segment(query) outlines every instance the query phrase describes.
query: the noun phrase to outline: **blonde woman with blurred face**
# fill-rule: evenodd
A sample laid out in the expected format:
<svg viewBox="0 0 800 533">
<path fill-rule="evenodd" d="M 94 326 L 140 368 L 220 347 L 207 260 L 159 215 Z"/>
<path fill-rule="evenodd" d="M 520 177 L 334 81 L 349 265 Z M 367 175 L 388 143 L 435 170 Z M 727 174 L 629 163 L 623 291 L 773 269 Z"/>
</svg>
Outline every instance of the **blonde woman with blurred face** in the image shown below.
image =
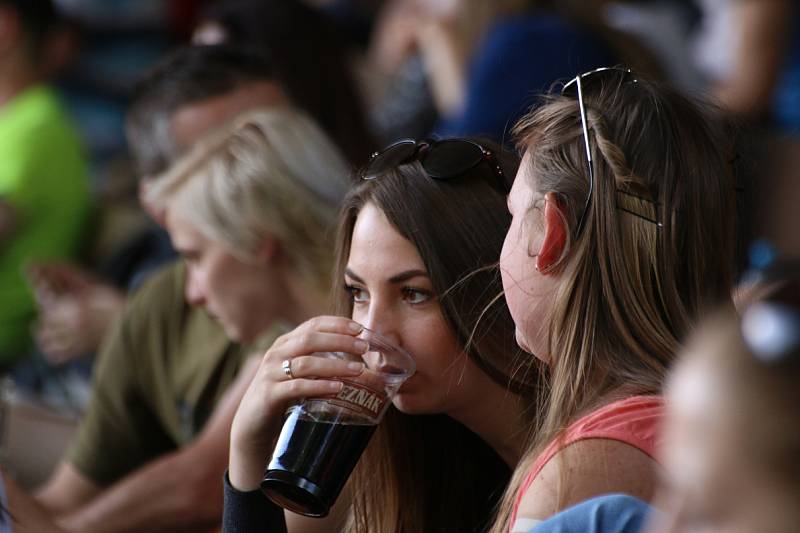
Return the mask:
<svg viewBox="0 0 800 533">
<path fill-rule="evenodd" d="M 164 214 L 165 222 L 174 246 L 184 259 L 187 267 L 186 298 L 190 304 L 204 307 L 222 326 L 231 339 L 240 343 L 251 343 L 277 322 L 296 324 L 325 309 L 333 254 L 329 233 L 340 201 L 349 186 L 347 165 L 331 142 L 304 114 L 285 106 L 245 113 L 230 127 L 201 142 L 166 175 L 156 181 L 148 192 L 148 201 Z"/>
</svg>

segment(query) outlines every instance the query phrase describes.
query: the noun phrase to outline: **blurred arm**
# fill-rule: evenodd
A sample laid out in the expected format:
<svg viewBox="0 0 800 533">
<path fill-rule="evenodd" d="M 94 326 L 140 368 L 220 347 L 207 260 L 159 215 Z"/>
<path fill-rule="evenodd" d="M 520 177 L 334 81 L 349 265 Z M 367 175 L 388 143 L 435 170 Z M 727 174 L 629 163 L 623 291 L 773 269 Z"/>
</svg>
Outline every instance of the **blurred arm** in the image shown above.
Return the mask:
<svg viewBox="0 0 800 533">
<path fill-rule="evenodd" d="M 98 495 L 102 489 L 88 478 L 67 462 L 61 462 L 54 473 L 45 485 L 35 495 L 37 501 L 51 516 L 58 516 L 64 514 L 85 504 Z"/>
<path fill-rule="evenodd" d="M 720 104 L 734 114 L 749 119 L 759 119 L 767 114 L 772 103 L 772 98 L 788 48 L 794 7 L 793 0 L 736 0 L 735 19 L 739 36 L 735 67 L 729 78 L 720 85 L 715 92 Z"/>
<path fill-rule="evenodd" d="M 221 519 L 223 498 L 222 477 L 227 465 L 230 425 L 239 402 L 255 372 L 256 366 L 249 362 L 218 405 L 204 430 L 193 443 L 183 449 L 156 459 L 113 485 L 78 511 L 62 517 L 60 524 L 66 529 L 72 531 L 112 532 L 117 533 L 147 530 L 153 532 L 201 531 L 218 527 Z"/>
<path fill-rule="evenodd" d="M 24 490 L 17 486 L 15 482 L 7 476 L 3 476 L 4 487 L 6 492 L 9 509 L 8 510 L 13 522 L 13 531 L 17 533 L 65 533 L 62 529 L 58 528 L 51 520 L 47 514 L 46 510 L 40 505 L 27 493 Z"/>
</svg>

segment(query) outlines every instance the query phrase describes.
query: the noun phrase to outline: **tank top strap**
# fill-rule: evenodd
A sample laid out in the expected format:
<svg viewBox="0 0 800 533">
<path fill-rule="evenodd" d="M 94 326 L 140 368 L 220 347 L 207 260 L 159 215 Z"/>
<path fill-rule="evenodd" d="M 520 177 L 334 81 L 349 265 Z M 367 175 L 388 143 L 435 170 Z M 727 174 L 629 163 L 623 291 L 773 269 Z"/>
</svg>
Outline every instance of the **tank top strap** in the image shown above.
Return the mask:
<svg viewBox="0 0 800 533">
<path fill-rule="evenodd" d="M 544 467 L 559 451 L 576 442 L 589 439 L 606 439 L 620 441 L 641 451 L 657 461 L 656 452 L 659 443 L 660 427 L 664 414 L 664 400 L 662 396 L 648 395 L 628 397 L 608 404 L 597 409 L 579 419 L 567 428 L 565 432 L 550 443 L 536 459 L 517 493 L 512 516 L 512 524 L 516 521 L 517 513 L 522 497 L 530 487 L 536 477 Z"/>
</svg>

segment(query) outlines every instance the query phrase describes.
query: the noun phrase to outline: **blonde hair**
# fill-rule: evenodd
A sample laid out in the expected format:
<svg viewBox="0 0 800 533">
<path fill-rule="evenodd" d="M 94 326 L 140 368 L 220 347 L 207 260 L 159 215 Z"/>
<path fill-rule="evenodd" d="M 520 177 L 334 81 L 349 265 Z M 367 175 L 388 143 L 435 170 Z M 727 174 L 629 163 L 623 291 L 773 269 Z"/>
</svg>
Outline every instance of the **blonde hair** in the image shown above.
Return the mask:
<svg viewBox="0 0 800 533">
<path fill-rule="evenodd" d="M 207 237 L 225 245 L 242 260 L 250 259 L 262 243 L 265 235 L 275 236 L 280 242 L 291 266 L 319 292 L 327 291 L 333 254 L 329 232 L 334 225 L 339 204 L 349 187 L 349 166 L 330 140 L 305 114 L 285 106 L 245 112 L 229 125 L 198 142 L 192 150 L 154 183 L 148 192 L 148 199 L 156 209 L 178 210 Z"/>
<path fill-rule="evenodd" d="M 539 453 L 577 418 L 619 395 L 659 394 L 666 373 L 683 339 L 706 306 L 729 301 L 733 281 L 735 197 L 724 128 L 687 98 L 670 89 L 633 77 L 621 70 L 613 70 L 585 85 L 584 93 L 594 169 L 594 186 L 581 234 L 574 234 L 589 193 L 587 162 L 577 97 L 554 96 L 521 120 L 516 129 L 520 148 L 528 152 L 530 184 L 536 198 L 528 213 L 539 210 L 544 194 L 554 192 L 569 234 L 566 250 L 553 268 L 562 278 L 551 314 L 547 342 L 550 367 L 544 383 L 535 438 L 519 464 L 502 503 L 494 531 L 507 532 L 517 491 Z"/>
</svg>

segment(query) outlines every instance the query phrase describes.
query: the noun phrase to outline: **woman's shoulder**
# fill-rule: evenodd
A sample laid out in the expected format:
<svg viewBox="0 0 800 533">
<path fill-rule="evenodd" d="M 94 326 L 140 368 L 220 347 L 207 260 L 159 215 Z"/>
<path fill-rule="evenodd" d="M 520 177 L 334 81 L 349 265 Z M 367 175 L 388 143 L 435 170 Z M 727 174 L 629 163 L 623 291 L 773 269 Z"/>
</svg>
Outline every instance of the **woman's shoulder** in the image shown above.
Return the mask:
<svg viewBox="0 0 800 533">
<path fill-rule="evenodd" d="M 581 440 L 592 438 L 608 438 L 628 443 L 640 449 L 652 457 L 656 446 L 660 423 L 664 415 L 664 399 L 660 396 L 632 396 L 609 403 L 589 413 L 572 424 L 568 429 L 563 440 L 565 445 Z"/>
<path fill-rule="evenodd" d="M 580 441 L 591 439 L 606 439 L 619 441 L 633 447 L 654 458 L 660 431 L 660 425 L 664 415 L 664 397 L 653 395 L 638 395 L 628 397 L 608 403 L 588 413 L 573 423 L 541 453 L 534 464 L 530 477 L 534 477 L 545 465 L 549 460 L 561 450 Z"/>
<path fill-rule="evenodd" d="M 664 415 L 664 399 L 660 396 L 630 396 L 606 404 L 588 413 L 573 423 L 537 457 L 520 488 L 516 507 L 522 516 L 542 518 L 562 507 L 561 503 L 574 503 L 600 493 L 616 491 L 647 499 L 655 481 L 655 452 L 658 445 L 659 428 Z M 570 479 L 562 494 L 557 490 L 562 480 L 562 467 L 569 473 Z"/>
<path fill-rule="evenodd" d="M 602 494 L 617 493 L 626 494 L 645 501 L 652 500 L 658 477 L 657 464 L 651 457 L 634 447 L 614 439 L 594 438 L 579 441 L 559 450 L 552 459 L 539 471 L 531 482 L 520 494 L 514 516 L 542 520 L 565 508 Z"/>
</svg>

